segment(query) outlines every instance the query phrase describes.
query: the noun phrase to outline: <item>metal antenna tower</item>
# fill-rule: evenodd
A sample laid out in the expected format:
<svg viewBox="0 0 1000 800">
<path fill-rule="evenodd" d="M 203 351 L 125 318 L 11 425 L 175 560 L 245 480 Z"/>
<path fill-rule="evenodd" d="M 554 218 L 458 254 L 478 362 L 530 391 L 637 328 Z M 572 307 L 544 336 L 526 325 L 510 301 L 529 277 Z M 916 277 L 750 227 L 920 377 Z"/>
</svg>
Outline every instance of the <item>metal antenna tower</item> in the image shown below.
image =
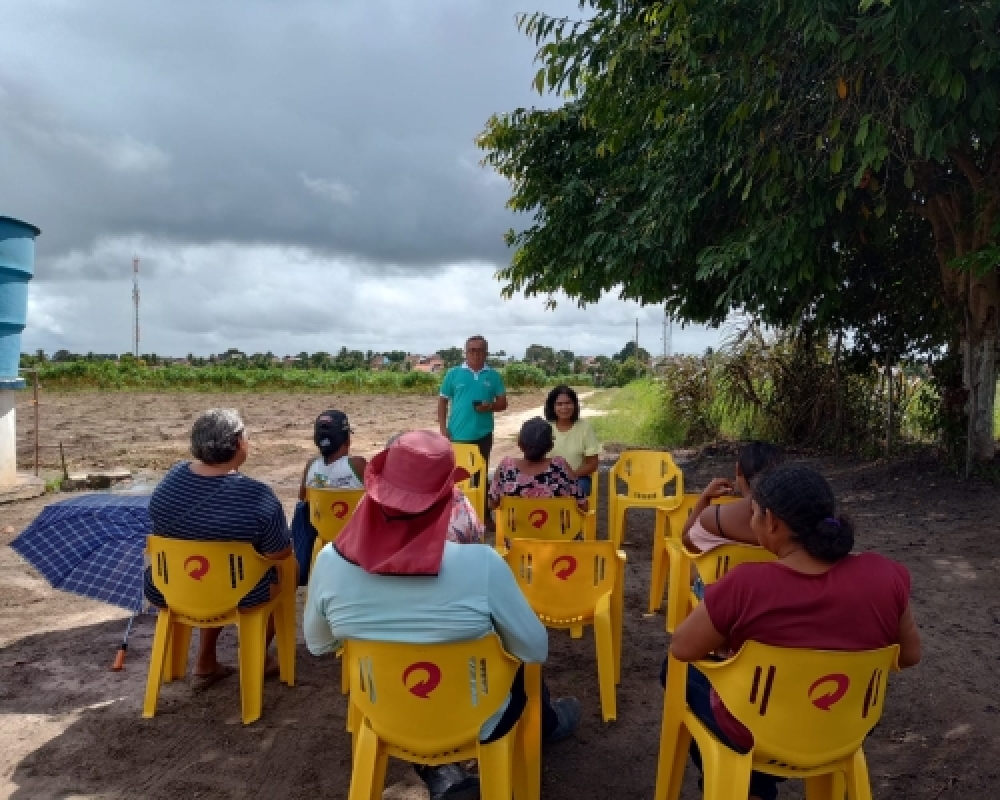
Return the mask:
<svg viewBox="0 0 1000 800">
<path fill-rule="evenodd" d="M 663 357 L 666 358 L 672 355 L 672 334 L 673 322 L 672 317 L 667 309 L 665 309 L 663 323 Z"/>
<path fill-rule="evenodd" d="M 139 279 L 139 257 L 133 257 L 133 290 L 132 294 L 134 317 L 133 344 L 133 354 L 135 358 L 139 359 L 140 349 L 140 336 L 139 313 L 140 302 Z"/>
</svg>

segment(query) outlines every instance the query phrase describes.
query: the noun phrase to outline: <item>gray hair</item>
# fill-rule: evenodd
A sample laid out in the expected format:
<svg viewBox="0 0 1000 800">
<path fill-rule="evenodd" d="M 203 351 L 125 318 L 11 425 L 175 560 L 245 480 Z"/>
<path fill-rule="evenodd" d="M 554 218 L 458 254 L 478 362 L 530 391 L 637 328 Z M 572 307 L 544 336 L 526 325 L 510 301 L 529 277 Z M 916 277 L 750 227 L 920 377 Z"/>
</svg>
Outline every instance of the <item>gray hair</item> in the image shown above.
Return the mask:
<svg viewBox="0 0 1000 800">
<path fill-rule="evenodd" d="M 198 460 L 208 465 L 224 464 L 234 458 L 239 448 L 240 440 L 245 428 L 243 421 L 235 409 L 214 408 L 204 412 L 194 423 L 191 433 L 191 453 Z"/>
</svg>

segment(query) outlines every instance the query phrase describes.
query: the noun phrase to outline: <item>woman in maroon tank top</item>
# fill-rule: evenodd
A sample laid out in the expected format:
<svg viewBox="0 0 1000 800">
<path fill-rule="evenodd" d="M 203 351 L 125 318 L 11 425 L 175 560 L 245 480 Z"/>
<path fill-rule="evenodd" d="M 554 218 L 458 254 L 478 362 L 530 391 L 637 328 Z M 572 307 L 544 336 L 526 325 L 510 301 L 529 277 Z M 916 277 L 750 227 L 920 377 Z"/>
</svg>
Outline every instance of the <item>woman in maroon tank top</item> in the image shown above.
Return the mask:
<svg viewBox="0 0 1000 800">
<path fill-rule="evenodd" d="M 775 467 L 761 474 L 753 486 L 751 527 L 761 545 L 777 556 L 776 562 L 740 565 L 705 591 L 704 601 L 678 628 L 671 643 L 671 655 L 685 663 L 706 657 L 721 649 L 737 650 L 748 640 L 781 647 L 858 651 L 875 649 L 894 644 L 900 644 L 899 667 L 906 668 L 920 662 L 920 637 L 909 603 L 910 575 L 903 565 L 874 553 L 852 554 L 855 533 L 850 519 L 836 514 L 834 495 L 827 481 L 811 468 L 789 465 Z M 689 667 L 688 702 L 691 709 L 726 744 L 743 753 L 753 747 L 751 734 L 726 710 L 701 671 Z M 776 797 L 778 779 L 754 772 L 750 796 L 766 800 Z"/>
</svg>

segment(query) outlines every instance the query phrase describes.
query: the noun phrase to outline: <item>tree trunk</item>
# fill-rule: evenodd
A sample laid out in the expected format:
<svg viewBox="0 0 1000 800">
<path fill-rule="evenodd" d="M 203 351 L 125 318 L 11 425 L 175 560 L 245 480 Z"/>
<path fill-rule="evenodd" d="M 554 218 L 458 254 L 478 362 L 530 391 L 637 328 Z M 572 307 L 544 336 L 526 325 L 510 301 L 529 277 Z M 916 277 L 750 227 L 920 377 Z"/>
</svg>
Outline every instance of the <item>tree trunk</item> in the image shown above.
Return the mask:
<svg viewBox="0 0 1000 800">
<path fill-rule="evenodd" d="M 995 440 L 993 426 L 997 376 L 996 365 L 1000 341 L 1000 329 L 998 325 L 998 307 L 1000 303 L 997 272 L 992 272 L 980 277 L 970 276 L 968 282 L 965 330 L 963 340 L 963 382 L 968 392 L 968 424 L 967 475 L 975 463 L 990 460 L 995 456 Z"/>
</svg>

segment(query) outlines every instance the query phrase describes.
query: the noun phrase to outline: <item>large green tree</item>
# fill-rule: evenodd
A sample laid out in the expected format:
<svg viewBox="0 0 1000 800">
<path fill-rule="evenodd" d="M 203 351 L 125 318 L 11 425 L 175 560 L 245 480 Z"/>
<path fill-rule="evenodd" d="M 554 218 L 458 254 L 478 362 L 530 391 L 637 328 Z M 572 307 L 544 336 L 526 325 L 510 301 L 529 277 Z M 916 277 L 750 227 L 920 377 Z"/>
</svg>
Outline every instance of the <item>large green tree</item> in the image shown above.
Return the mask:
<svg viewBox="0 0 1000 800">
<path fill-rule="evenodd" d="M 994 456 L 992 424 L 998 349 L 998 203 L 1000 199 L 1000 4 L 986 0 L 589 0 L 583 22 L 531 15 L 520 22 L 540 45 L 537 89 L 563 92 L 565 104 L 553 110 L 518 110 L 492 118 L 480 140 L 488 163 L 512 182 L 511 208 L 534 214 L 531 224 L 507 236 L 516 253 L 502 274 L 509 292 L 550 293 L 560 290 L 585 303 L 611 289 L 645 302 L 664 302 L 677 319 L 718 323 L 735 309 L 776 325 L 803 322 L 821 330 L 850 332 L 872 352 L 895 356 L 947 342 L 950 330 L 964 358 L 970 457 L 982 460 Z"/>
</svg>

